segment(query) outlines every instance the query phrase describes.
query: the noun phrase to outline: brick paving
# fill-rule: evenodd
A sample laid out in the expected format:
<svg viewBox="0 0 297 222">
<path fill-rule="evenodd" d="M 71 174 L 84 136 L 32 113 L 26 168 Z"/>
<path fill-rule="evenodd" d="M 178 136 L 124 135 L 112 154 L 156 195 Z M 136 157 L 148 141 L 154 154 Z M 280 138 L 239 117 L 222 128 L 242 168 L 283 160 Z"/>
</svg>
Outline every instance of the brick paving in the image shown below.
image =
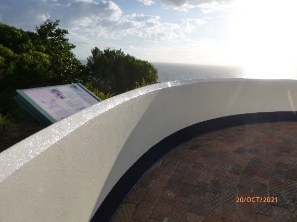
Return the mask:
<svg viewBox="0 0 297 222">
<path fill-rule="evenodd" d="M 249 125 L 230 128 L 202 135 L 191 140 L 178 147 L 166 155 L 145 174 L 130 193 L 114 217 L 112 221 L 117 222 L 136 221 L 140 222 L 144 221 L 148 222 L 191 221 L 195 222 L 206 221 L 246 222 L 250 221 L 267 222 L 292 222 L 297 221 L 297 123 L 291 122 L 271 123 Z"/>
</svg>

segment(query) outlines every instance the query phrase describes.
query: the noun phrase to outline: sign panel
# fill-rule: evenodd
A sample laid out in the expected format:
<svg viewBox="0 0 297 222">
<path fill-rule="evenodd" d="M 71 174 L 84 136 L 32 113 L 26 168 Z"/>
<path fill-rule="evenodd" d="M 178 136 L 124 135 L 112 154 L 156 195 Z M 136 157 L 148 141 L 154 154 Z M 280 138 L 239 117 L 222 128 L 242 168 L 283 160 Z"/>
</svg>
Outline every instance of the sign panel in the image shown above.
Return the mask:
<svg viewBox="0 0 297 222">
<path fill-rule="evenodd" d="M 80 84 L 71 84 L 67 85 L 55 86 L 41 88 L 27 89 L 21 90 L 17 90 L 18 95 L 14 98 L 18 102 L 30 113 L 40 122 L 45 125 L 50 125 L 50 124 L 65 118 L 88 107 L 93 105 L 101 101 L 101 100 L 88 90 L 84 86 Z"/>
</svg>

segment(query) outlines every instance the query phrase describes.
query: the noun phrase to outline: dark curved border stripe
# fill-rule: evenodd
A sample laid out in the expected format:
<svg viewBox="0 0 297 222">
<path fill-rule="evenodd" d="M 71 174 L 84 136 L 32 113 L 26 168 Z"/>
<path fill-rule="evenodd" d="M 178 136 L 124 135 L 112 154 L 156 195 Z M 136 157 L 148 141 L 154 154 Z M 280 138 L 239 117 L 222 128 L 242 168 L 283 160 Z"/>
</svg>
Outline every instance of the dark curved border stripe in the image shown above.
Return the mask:
<svg viewBox="0 0 297 222">
<path fill-rule="evenodd" d="M 96 212 L 90 222 L 106 222 L 110 221 L 115 213 L 131 190 L 145 172 L 167 153 L 174 148 L 187 141 L 202 134 L 235 126 L 245 125 L 257 123 L 280 122 L 288 122 L 297 121 L 297 117 L 296 112 L 291 112 L 287 111 L 285 112 L 273 112 L 261 113 L 243 114 L 218 118 L 198 123 L 195 124 L 178 131 L 164 139 L 155 145 L 139 158 L 137 162 L 133 165 L 127 171 L 116 184 L 112 189 Z"/>
</svg>

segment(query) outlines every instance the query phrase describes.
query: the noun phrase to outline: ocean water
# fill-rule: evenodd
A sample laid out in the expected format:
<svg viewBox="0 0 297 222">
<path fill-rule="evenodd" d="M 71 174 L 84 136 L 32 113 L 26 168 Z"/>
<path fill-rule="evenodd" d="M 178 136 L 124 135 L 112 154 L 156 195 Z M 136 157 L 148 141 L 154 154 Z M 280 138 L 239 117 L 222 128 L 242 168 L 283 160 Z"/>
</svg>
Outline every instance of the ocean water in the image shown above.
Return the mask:
<svg viewBox="0 0 297 222">
<path fill-rule="evenodd" d="M 184 64 L 164 63 L 152 63 L 158 71 L 159 78 L 159 82 L 163 82 L 175 80 L 198 79 L 204 79 L 227 78 L 246 78 L 267 79 L 271 78 L 272 79 L 282 79 L 280 78 L 289 79 L 296 79 L 297 75 L 296 70 L 289 73 L 289 71 L 285 69 L 279 69 L 276 74 L 274 69 L 272 70 L 267 68 L 260 70 L 261 69 L 255 70 L 248 70 L 242 67 L 228 66 L 201 65 Z"/>
<path fill-rule="evenodd" d="M 263 66 L 245 68 L 237 66 L 199 65 L 187 64 L 167 63 L 151 62 L 158 71 L 159 82 L 164 82 L 176 80 L 199 79 L 234 78 L 240 78 L 263 79 L 297 79 L 297 64 L 293 67 L 284 66 L 276 64 L 263 65 Z M 87 64 L 87 60 L 80 60 L 83 64 Z"/>
<path fill-rule="evenodd" d="M 245 70 L 239 67 L 225 66 L 200 65 L 183 64 L 165 63 L 153 63 L 154 67 L 158 70 L 159 82 L 163 82 L 175 80 L 198 79 L 203 79 L 224 78 L 245 78 Z"/>
</svg>

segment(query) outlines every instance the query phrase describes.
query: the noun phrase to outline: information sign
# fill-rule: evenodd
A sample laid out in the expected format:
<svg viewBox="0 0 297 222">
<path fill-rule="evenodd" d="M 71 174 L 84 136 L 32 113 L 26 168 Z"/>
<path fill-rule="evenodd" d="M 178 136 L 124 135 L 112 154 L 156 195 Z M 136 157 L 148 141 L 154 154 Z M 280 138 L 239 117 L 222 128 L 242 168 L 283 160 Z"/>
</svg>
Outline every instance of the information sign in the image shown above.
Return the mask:
<svg viewBox="0 0 297 222">
<path fill-rule="evenodd" d="M 80 84 L 70 84 L 68 85 L 64 85 L 29 89 L 17 90 L 17 95 L 14 99 L 22 106 L 41 123 L 44 125 L 49 125 L 65 118 L 88 107 L 102 101 L 82 85 Z"/>
</svg>

